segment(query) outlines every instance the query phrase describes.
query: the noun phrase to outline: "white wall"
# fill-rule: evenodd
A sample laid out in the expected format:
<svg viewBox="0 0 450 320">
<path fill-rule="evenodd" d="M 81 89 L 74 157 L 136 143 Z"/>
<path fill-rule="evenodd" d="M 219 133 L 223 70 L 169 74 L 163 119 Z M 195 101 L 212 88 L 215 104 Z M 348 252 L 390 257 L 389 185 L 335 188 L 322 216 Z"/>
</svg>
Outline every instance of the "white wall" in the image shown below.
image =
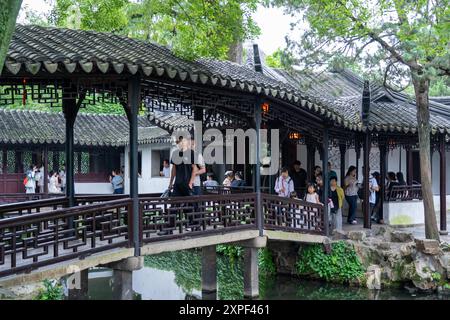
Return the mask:
<svg viewBox="0 0 450 320">
<path fill-rule="evenodd" d="M 137 150 L 142 152 L 142 169 L 141 176 L 138 180 L 138 187 L 139 193 L 160 193 L 164 192 L 167 188 L 169 183 L 169 178 L 164 178 L 157 176 L 152 176 L 152 150 L 159 150 L 164 149 L 171 148 L 171 144 L 148 144 L 144 145 L 139 145 Z M 125 169 L 125 193 L 129 193 L 129 159 L 128 155 L 129 151 L 128 145 L 125 149 L 125 155 L 124 159 Z"/>
<path fill-rule="evenodd" d="M 105 182 L 107 183 L 75 183 L 75 193 L 78 194 L 111 194 L 113 193 L 113 189 L 111 183 Z"/>
</svg>

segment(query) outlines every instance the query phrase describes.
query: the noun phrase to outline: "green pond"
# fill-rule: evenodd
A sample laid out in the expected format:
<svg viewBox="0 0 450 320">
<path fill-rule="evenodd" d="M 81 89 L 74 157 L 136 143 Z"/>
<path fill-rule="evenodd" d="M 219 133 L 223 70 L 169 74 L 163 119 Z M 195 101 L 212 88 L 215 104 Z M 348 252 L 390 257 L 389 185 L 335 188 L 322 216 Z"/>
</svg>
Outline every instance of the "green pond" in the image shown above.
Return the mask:
<svg viewBox="0 0 450 320">
<path fill-rule="evenodd" d="M 145 267 L 138 271 L 133 272 L 126 290 L 131 290 L 134 299 L 151 300 L 183 300 L 202 299 L 201 286 L 201 258 L 200 251 L 191 250 L 167 253 L 145 257 Z M 278 299 L 299 300 L 388 300 L 408 300 L 412 299 L 425 300 L 442 300 L 450 298 L 436 293 L 430 294 L 420 293 L 405 289 L 395 289 L 371 290 L 302 279 L 288 276 L 260 274 L 260 299 L 274 300 Z M 226 256 L 218 255 L 217 262 L 218 290 L 217 299 L 243 299 L 243 275 L 241 259 L 231 259 Z M 114 294 L 113 285 L 114 280 L 111 269 L 96 269 L 89 272 L 89 298 L 95 300 L 102 299 L 102 300 L 121 299 Z"/>
</svg>

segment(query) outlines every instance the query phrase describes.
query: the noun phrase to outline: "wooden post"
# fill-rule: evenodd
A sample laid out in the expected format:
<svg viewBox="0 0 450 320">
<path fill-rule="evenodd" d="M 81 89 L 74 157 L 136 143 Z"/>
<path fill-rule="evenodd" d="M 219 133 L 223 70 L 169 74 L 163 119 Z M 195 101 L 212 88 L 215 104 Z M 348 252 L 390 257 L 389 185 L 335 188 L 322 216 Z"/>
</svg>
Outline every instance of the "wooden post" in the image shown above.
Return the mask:
<svg viewBox="0 0 450 320">
<path fill-rule="evenodd" d="M 340 155 L 340 183 L 342 187 L 344 182 L 346 171 L 345 155 L 346 153 L 346 146 L 345 144 L 341 144 L 339 145 Z"/>
<path fill-rule="evenodd" d="M 324 231 L 326 236 L 330 235 L 329 234 L 329 224 L 328 205 L 328 201 L 329 179 L 328 165 L 329 147 L 329 135 L 328 128 L 325 127 L 323 134 L 322 160 L 323 174 L 322 172 L 323 178 L 323 199 L 322 199 L 324 206 L 323 205 L 324 221 Z"/>
<path fill-rule="evenodd" d="M 260 132 L 262 119 L 261 110 L 261 101 L 258 97 L 255 104 L 255 116 L 256 138 L 256 154 L 255 177 L 255 181 L 256 203 L 256 220 L 260 236 L 263 236 L 263 229 L 264 223 L 263 219 L 264 219 L 262 210 L 261 187 L 261 164 L 260 159 L 261 139 Z"/>
<path fill-rule="evenodd" d="M 363 153 L 363 163 L 364 167 L 363 174 L 364 175 L 363 180 L 364 185 L 363 186 L 364 190 L 363 209 L 364 224 L 364 228 L 371 228 L 371 217 L 369 199 L 369 185 L 370 165 L 369 161 L 370 149 L 370 133 L 367 131 L 364 137 Z"/>
<path fill-rule="evenodd" d="M 441 134 L 439 138 L 439 142 L 440 164 L 440 235 L 448 235 L 447 229 L 446 214 L 447 214 L 446 203 L 446 193 L 447 195 L 446 186 L 446 157 L 445 138 L 445 134 Z"/>
<path fill-rule="evenodd" d="M 379 190 L 380 198 L 379 217 L 382 217 L 384 220 L 383 212 L 385 195 L 386 191 L 386 186 L 385 184 L 387 172 L 386 161 L 387 151 L 387 147 L 385 143 L 380 143 L 379 141 L 380 157 L 380 192 Z"/>
<path fill-rule="evenodd" d="M 66 189 L 66 196 L 68 199 L 68 203 L 69 207 L 75 206 L 75 193 L 74 170 L 74 125 L 79 108 L 81 104 L 81 101 L 77 102 L 76 97 L 77 92 L 77 88 L 72 84 L 67 87 L 63 89 L 63 93 L 62 107 L 66 122 L 66 130 L 65 153 Z"/>
<path fill-rule="evenodd" d="M 48 147 L 49 146 L 45 145 L 44 150 L 44 188 L 43 192 L 46 194 L 48 194 L 48 184 L 49 180 L 48 177 L 49 173 L 48 168 Z"/>
<path fill-rule="evenodd" d="M 361 154 L 361 147 L 360 142 L 358 138 L 356 138 L 355 140 L 355 144 L 356 162 L 356 174 L 357 180 L 359 177 L 359 161 Z"/>
<path fill-rule="evenodd" d="M 309 143 L 307 145 L 307 177 L 308 181 L 311 181 L 312 179 L 313 171 L 315 163 L 315 153 L 316 149 L 314 145 L 315 144 Z"/>
<path fill-rule="evenodd" d="M 408 185 L 412 185 L 413 181 L 413 161 L 412 150 L 411 146 L 407 146 L 406 149 L 406 156 L 407 168 L 406 177 L 407 183 Z"/>
<path fill-rule="evenodd" d="M 129 121 L 129 127 L 130 133 L 129 137 L 130 151 L 130 197 L 132 201 L 133 240 L 135 252 L 135 256 L 140 256 L 140 219 L 138 181 L 138 116 L 140 100 L 141 86 L 140 78 L 136 76 L 131 78 L 128 83 L 128 99 Z"/>
</svg>

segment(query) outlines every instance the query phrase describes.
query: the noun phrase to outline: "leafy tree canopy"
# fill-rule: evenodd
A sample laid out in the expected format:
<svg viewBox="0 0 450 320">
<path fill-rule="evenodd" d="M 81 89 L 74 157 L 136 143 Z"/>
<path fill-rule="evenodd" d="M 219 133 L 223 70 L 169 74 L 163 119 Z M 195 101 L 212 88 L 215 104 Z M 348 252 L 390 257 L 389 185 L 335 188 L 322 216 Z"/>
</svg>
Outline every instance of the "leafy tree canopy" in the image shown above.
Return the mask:
<svg viewBox="0 0 450 320">
<path fill-rule="evenodd" d="M 192 60 L 199 57 L 209 57 L 221 59 L 227 58 L 230 48 L 235 44 L 258 35 L 260 31 L 250 15 L 255 11 L 260 0 L 226 0 L 220 1 L 206 0 L 67 0 L 57 0 L 54 9 L 48 18 L 53 25 L 78 29 L 117 33 L 140 39 L 147 40 L 171 47 L 175 54 L 183 58 Z"/>
</svg>

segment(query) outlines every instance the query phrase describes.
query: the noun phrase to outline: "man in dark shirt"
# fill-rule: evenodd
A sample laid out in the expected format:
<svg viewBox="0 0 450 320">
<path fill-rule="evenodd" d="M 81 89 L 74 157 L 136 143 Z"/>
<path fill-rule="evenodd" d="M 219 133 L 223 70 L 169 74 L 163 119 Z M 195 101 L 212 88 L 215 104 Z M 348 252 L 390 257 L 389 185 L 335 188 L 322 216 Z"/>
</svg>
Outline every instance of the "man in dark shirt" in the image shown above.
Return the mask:
<svg viewBox="0 0 450 320">
<path fill-rule="evenodd" d="M 180 137 L 179 144 L 179 149 L 172 152 L 171 159 L 172 168 L 169 186 L 169 190 L 173 188 L 173 196 L 188 196 L 192 195 L 192 189 L 196 174 L 196 169 L 197 167 L 194 160 L 195 155 L 193 150 L 190 148 L 190 144 L 188 139 Z M 173 182 L 175 179 L 175 183 Z"/>
<path fill-rule="evenodd" d="M 306 190 L 307 172 L 302 168 L 301 167 L 301 162 L 297 160 L 293 163 L 293 167 L 289 175 L 293 181 L 294 185 L 294 189 L 300 199 L 303 199 L 305 195 Z"/>
</svg>

